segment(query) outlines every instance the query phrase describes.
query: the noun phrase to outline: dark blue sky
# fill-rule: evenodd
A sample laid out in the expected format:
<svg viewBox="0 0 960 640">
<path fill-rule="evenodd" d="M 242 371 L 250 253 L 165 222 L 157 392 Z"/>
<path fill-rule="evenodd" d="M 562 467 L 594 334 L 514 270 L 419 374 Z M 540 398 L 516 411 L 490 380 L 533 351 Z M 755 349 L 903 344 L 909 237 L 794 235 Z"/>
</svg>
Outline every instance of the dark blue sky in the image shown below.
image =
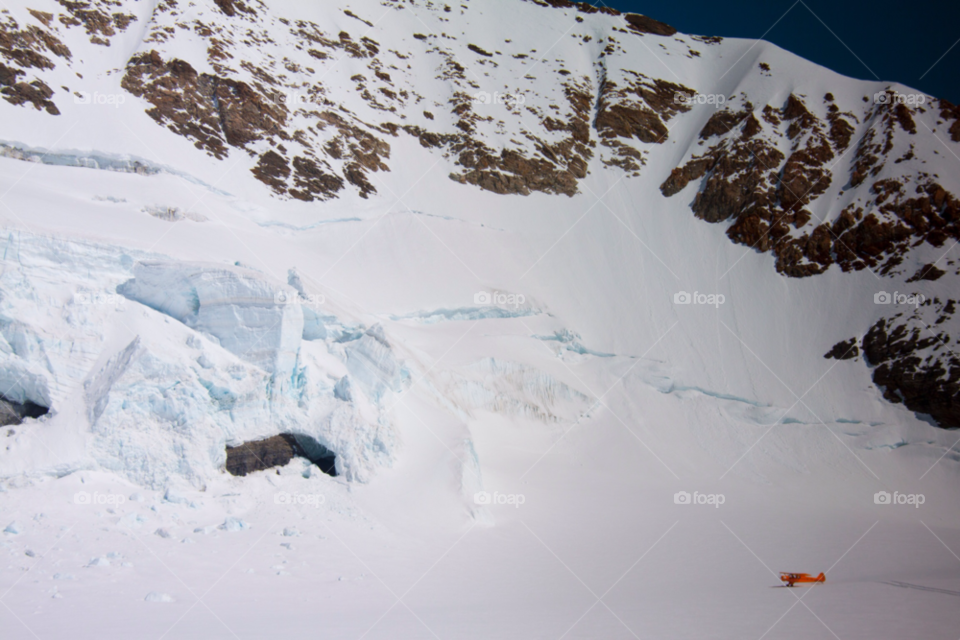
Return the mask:
<svg viewBox="0 0 960 640">
<path fill-rule="evenodd" d="M 734 37 L 763 38 L 814 62 L 855 78 L 899 82 L 960 104 L 960 43 L 951 49 L 960 37 L 960 3 L 955 0 L 912 0 L 908 2 L 888 0 L 777 0 L 726 2 L 702 0 L 681 0 L 670 2 L 655 2 L 648 0 L 587 0 L 596 5 L 605 4 L 618 10 L 644 14 L 667 23 L 686 33 Z"/>
</svg>

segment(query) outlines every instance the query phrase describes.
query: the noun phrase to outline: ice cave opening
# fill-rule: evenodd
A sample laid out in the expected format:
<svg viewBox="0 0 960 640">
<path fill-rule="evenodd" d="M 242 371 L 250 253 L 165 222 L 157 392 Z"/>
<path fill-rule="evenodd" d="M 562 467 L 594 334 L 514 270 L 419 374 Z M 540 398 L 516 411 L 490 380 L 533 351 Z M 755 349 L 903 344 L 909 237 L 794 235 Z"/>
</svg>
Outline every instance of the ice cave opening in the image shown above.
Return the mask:
<svg viewBox="0 0 960 640">
<path fill-rule="evenodd" d="M 305 458 L 317 466 L 322 472 L 332 476 L 337 476 L 335 453 L 313 438 L 302 434 L 284 433 L 264 439 L 247 442 L 234 447 L 226 446 L 226 470 L 233 476 L 244 476 L 255 471 L 285 466 L 295 457 Z"/>
<path fill-rule="evenodd" d="M 0 426 L 17 425 L 21 424 L 25 418 L 38 418 L 49 413 L 49 408 L 35 403 L 29 400 L 25 400 L 22 404 L 0 395 Z"/>
</svg>

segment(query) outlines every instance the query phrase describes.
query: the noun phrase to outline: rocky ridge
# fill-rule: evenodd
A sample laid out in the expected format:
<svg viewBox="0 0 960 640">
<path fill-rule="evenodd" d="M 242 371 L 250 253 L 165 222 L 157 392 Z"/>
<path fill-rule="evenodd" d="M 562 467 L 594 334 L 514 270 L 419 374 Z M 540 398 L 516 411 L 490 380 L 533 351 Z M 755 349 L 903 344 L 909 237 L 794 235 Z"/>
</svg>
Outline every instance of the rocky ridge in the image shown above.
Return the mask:
<svg viewBox="0 0 960 640">
<path fill-rule="evenodd" d="M 904 404 L 910 410 L 926 416 L 941 427 L 952 429 L 960 428 L 960 357 L 957 356 L 953 331 L 957 300 L 935 298 L 918 302 L 911 311 L 901 311 L 877 321 L 861 339 L 855 338 L 837 344 L 825 357 L 841 359 L 858 358 L 861 354 L 872 371 L 872 378 L 888 402 Z"/>
</svg>

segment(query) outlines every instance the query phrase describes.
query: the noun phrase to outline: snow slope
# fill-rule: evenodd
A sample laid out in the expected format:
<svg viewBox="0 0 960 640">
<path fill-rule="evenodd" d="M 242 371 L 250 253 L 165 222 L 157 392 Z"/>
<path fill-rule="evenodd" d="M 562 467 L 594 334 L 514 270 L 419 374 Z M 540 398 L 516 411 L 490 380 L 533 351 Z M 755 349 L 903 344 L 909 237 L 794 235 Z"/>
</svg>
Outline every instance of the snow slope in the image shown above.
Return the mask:
<svg viewBox="0 0 960 640">
<path fill-rule="evenodd" d="M 717 110 L 707 103 L 668 117 L 665 143 L 630 142 L 642 157 L 637 171 L 609 164 L 618 151 L 591 132 L 592 152 L 571 196 L 531 188 L 525 197 L 449 179 L 468 172 L 456 151 L 381 130 L 387 121 L 454 132 L 460 91 L 517 93 L 520 77 L 526 107 L 476 103 L 473 140 L 530 156 L 574 133 L 544 126 L 545 114 L 577 121 L 559 74 L 623 85 L 634 70 L 711 95 L 733 96 L 731 109 L 832 93 L 845 111 L 888 85 L 845 79 L 762 42 L 632 34 L 619 16 L 505 0 L 446 9 L 438 3 L 307 3 L 274 0 L 225 14 L 232 2 L 125 2 L 114 8 L 138 18 L 103 44 L 58 18 L 50 23 L 73 53 L 43 73 L 61 115 L 3 101 L 0 213 L 3 221 L 0 375 L 4 398 L 51 407 L 47 416 L 0 429 L 0 624 L 4 637 L 271 637 L 308 633 L 354 638 L 487 637 L 953 637 L 958 621 L 960 531 L 956 437 L 924 416 L 885 399 L 863 359 L 824 359 L 835 343 L 863 334 L 892 310 L 873 301 L 880 290 L 949 299 L 957 274 L 907 284 L 906 278 L 953 247 L 924 245 L 904 253 L 902 273 L 830 268 L 815 277 L 791 278 L 777 273 L 775 256 L 730 242 L 723 224 L 708 224 L 689 212 L 698 187 L 666 198 L 659 188 L 675 169 L 706 147 L 699 133 Z M 317 126 L 315 102 L 284 115 L 288 140 L 261 133 L 243 145 L 200 138 L 178 134 L 146 113 L 153 103 L 121 87 L 128 60 L 151 51 L 209 74 L 256 82 L 255 67 L 288 69 L 276 90 L 289 90 L 314 66 L 305 94 L 317 88 L 353 125 Z M 240 478 L 224 473 L 225 447 L 287 431 L 311 436 L 338 455 L 336 478 L 302 461 Z M 277 144 L 345 179 L 343 189 L 310 202 L 273 190 L 250 173 Z M 955 143 L 920 128 L 910 140 L 916 160 L 887 163 L 880 178 L 926 171 L 956 194 Z M 373 60 L 350 52 L 366 36 L 394 58 L 384 72 L 399 99 L 369 97 Z M 868 192 L 836 179 L 810 208 L 831 220 Z M 335 140 L 380 148 L 354 184 L 349 154 L 324 156 L 319 150 Z M 773 590 L 780 570 L 828 573 L 823 587 Z M 320 59 L 286 27 L 310 20 L 332 44 Z M 17 24 L 44 24 L 26 8 L 67 16 L 65 4 L 10 2 Z M 211 55 L 209 38 L 219 37 L 228 56 Z M 73 91 L 116 98 L 78 103 Z M 857 135 L 876 124 L 859 111 Z M 914 118 L 938 128 L 933 108 Z M 890 492 L 894 504 L 876 504 L 877 492 Z M 890 159 L 906 151 L 899 132 Z M 361 132 L 388 142 L 388 154 Z M 894 503 L 920 494 L 921 505 Z"/>
</svg>

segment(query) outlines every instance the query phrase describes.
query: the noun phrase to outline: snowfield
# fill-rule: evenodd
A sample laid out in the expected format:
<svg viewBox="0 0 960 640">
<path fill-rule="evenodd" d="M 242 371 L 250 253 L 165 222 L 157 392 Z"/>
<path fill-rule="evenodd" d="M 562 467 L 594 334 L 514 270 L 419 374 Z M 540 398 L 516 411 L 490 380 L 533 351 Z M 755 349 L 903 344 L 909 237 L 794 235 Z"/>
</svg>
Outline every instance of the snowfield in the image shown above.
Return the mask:
<svg viewBox="0 0 960 640">
<path fill-rule="evenodd" d="M 500 194 L 448 178 L 463 167 L 408 134 L 389 138 L 389 170 L 369 171 L 370 197 L 351 188 L 322 203 L 280 197 L 250 175 L 258 154 L 233 147 L 219 160 L 146 115 L 150 104 L 119 87 L 128 58 L 157 48 L 165 58 L 205 60 L 206 40 L 189 28 L 166 40 L 146 38 L 166 24 L 229 20 L 212 1 L 182 2 L 176 21 L 155 1 L 119 3 L 138 20 L 104 47 L 63 26 L 74 60 L 49 71 L 61 116 L 0 101 L 0 395 L 9 402 L 47 406 L 49 414 L 0 428 L 0 637 L 4 638 L 466 638 L 955 638 L 960 620 L 960 456 L 956 432 L 885 398 L 863 359 L 825 359 L 834 344 L 863 333 L 892 309 L 873 301 L 881 291 L 947 299 L 958 291 L 953 276 L 907 284 L 907 277 L 953 248 L 922 246 L 904 256 L 904 276 L 831 268 L 811 278 L 788 278 L 774 270 L 775 257 L 729 241 L 724 225 L 707 223 L 690 213 L 695 185 L 668 199 L 659 189 L 673 169 L 700 152 L 698 134 L 717 107 L 705 103 L 673 121 L 666 143 L 647 145 L 639 178 L 609 167 L 599 149 L 575 194 Z M 564 93 L 538 64 L 590 71 L 603 36 L 616 33 L 623 47 L 604 72 L 623 81 L 625 64 L 707 93 L 763 104 L 833 92 L 838 103 L 851 104 L 888 86 L 843 78 L 766 43 L 729 39 L 709 46 L 682 34 L 661 40 L 614 30 L 609 14 L 583 15 L 595 43 L 570 38 L 576 11 L 507 0 L 447 12 L 435 3 L 264 1 L 255 8 L 275 18 L 313 20 L 327 33 L 369 33 L 383 51 L 409 52 L 417 33 L 444 33 L 460 47 L 536 49 L 546 62 L 530 61 L 527 101 L 544 111 Z M 282 433 L 307 436 L 336 454 L 335 477 L 302 458 L 239 478 L 225 472 L 226 449 Z M 360 120 L 384 122 L 349 79 L 368 67 L 347 54 L 315 81 Z M 920 130 L 913 161 L 959 193 L 955 144 Z M 423 112 L 455 98 L 445 81 L 404 71 L 424 100 L 388 115 L 427 127 Z M 490 141 L 521 137 L 529 115 L 492 102 L 477 130 Z M 485 92 L 516 90 L 505 62 L 470 67 Z M 26 9 L 64 13 L 53 0 L 7 3 L 20 25 L 38 21 Z M 311 60 L 277 34 L 275 47 L 240 42 L 250 59 L 288 48 L 300 67 Z M 779 571 L 827 573 L 823 586 L 780 588 Z M 846 205 L 861 193 L 836 180 L 821 199 Z M 76 89 L 124 97 L 122 104 L 72 101 Z M 761 58 L 775 69 L 772 78 L 754 73 Z"/>
</svg>

